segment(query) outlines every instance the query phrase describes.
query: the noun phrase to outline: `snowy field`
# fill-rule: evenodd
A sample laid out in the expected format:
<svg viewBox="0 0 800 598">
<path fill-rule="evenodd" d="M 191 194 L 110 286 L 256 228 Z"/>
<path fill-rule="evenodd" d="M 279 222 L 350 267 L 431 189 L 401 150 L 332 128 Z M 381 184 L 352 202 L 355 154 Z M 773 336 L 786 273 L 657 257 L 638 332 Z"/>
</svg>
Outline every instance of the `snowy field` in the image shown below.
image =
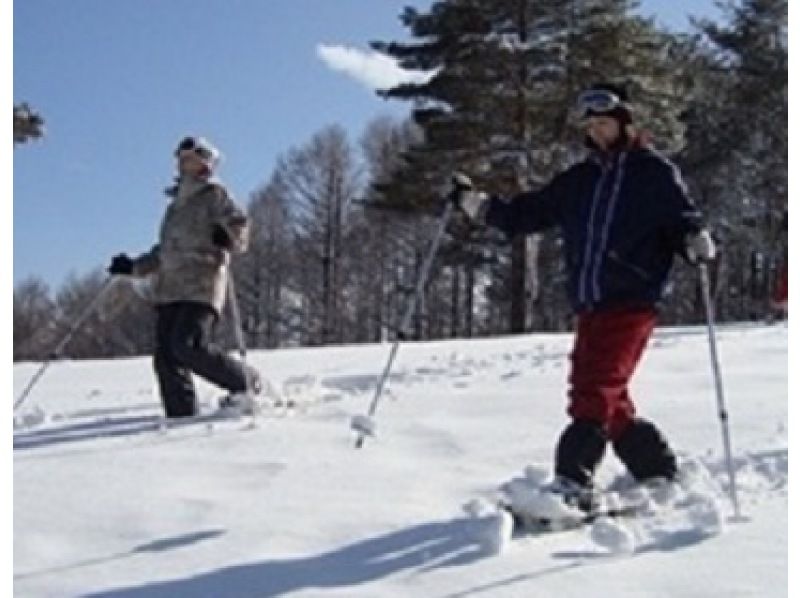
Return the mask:
<svg viewBox="0 0 800 598">
<path fill-rule="evenodd" d="M 299 596 L 460 598 L 465 597 L 787 597 L 788 549 L 788 327 L 732 324 L 718 331 L 743 521 L 734 523 L 704 328 L 658 329 L 633 383 L 633 393 L 641 414 L 658 421 L 684 460 L 704 473 L 706 495 L 715 499 L 722 526 L 672 508 L 623 522 L 632 546 L 624 553 L 601 545 L 591 527 L 512 539 L 495 555 L 476 531 L 483 519 L 465 513 L 463 505 L 477 499 L 492 501 L 499 487 L 531 466 L 549 470 L 554 443 L 566 421 L 564 395 L 571 336 L 548 335 L 403 345 L 377 418 L 377 436 L 356 451 L 350 418 L 365 413 L 390 345 L 256 352 L 250 358 L 294 408 L 275 407 L 258 418 L 256 429 L 248 429 L 249 419 L 162 427 L 149 359 L 53 363 L 14 420 L 14 596 L 27 597 L 93 596 L 110 598 Z M 14 366 L 14 397 L 23 389 L 39 364 Z M 607 483 L 620 479 L 621 467 L 609 451 L 598 478 Z M 199 384 L 204 408 L 211 409 L 215 390 Z"/>
</svg>

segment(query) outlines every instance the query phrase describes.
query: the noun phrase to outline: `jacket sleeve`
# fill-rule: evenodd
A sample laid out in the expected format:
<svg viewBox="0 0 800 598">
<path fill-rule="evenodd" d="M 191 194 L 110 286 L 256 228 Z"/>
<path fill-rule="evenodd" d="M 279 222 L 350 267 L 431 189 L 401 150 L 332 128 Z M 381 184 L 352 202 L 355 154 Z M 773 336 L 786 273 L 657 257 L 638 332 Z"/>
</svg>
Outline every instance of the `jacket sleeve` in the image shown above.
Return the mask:
<svg viewBox="0 0 800 598">
<path fill-rule="evenodd" d="M 486 223 L 504 232 L 510 236 L 518 234 L 528 234 L 541 231 L 552 227 L 558 224 L 565 194 L 564 187 L 566 173 L 562 173 L 541 189 L 536 191 L 522 193 L 507 199 L 492 196 L 486 216 Z"/>
<path fill-rule="evenodd" d="M 147 276 L 154 272 L 158 269 L 160 264 L 159 255 L 159 245 L 155 244 L 149 251 L 138 256 L 133 261 L 133 276 L 142 278 Z"/>
<path fill-rule="evenodd" d="M 211 224 L 222 227 L 230 240 L 231 251 L 240 253 L 246 251 L 249 243 L 249 222 L 247 217 L 222 186 L 215 185 L 211 206 Z"/>
<path fill-rule="evenodd" d="M 668 240 L 674 251 L 686 258 L 686 240 L 688 236 L 696 234 L 705 228 L 705 221 L 702 214 L 697 208 L 690 197 L 685 183 L 677 167 L 669 162 L 665 162 L 664 167 L 660 168 L 659 179 L 660 194 L 663 202 L 667 209 L 666 224 L 666 232 Z"/>
</svg>

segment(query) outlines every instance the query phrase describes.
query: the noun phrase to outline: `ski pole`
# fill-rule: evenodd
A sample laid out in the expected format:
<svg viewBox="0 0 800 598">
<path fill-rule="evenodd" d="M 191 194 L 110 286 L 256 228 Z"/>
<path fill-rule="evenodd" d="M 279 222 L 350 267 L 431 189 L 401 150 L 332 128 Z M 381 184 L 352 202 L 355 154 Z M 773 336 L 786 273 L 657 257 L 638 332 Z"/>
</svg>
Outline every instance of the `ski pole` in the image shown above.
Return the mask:
<svg viewBox="0 0 800 598">
<path fill-rule="evenodd" d="M 234 278 L 232 270 L 228 274 L 227 287 L 228 299 L 230 306 L 233 328 L 237 349 L 243 362 L 246 360 L 246 343 L 245 343 L 237 297 L 236 295 Z"/>
<path fill-rule="evenodd" d="M 114 276 L 109 276 L 94 297 L 89 303 L 84 310 L 74 322 L 67 333 L 52 352 L 48 356 L 39 369 L 33 376 L 18 398 L 14 401 L 14 412 L 21 406 L 36 384 L 43 375 L 53 359 L 60 357 L 62 352 L 78 330 L 93 312 L 95 308 L 116 279 Z"/>
<path fill-rule="evenodd" d="M 242 367 L 245 374 L 247 397 L 253 403 L 250 405 L 251 411 L 251 420 L 250 427 L 256 427 L 256 414 L 255 395 L 251 379 L 248 373 L 246 346 L 239 307 L 235 289 L 235 283 L 232 268 L 228 271 L 227 290 L 236 344 L 242 363 Z"/>
<path fill-rule="evenodd" d="M 701 263 L 698 267 L 703 298 L 706 314 L 709 347 L 712 370 L 715 384 L 718 411 L 722 432 L 724 450 L 730 485 L 730 493 L 736 519 L 740 518 L 740 511 L 738 499 L 734 465 L 732 455 L 730 434 L 728 424 L 728 413 L 725 404 L 721 373 L 717 349 L 714 321 L 714 311 L 711 299 L 708 270 L 706 264 Z"/>
<path fill-rule="evenodd" d="M 372 418 L 376 412 L 395 359 L 399 349 L 400 342 L 405 339 L 418 303 L 423 293 L 432 263 L 440 245 L 453 209 L 453 202 L 448 202 L 443 213 L 440 217 L 435 235 L 431 243 L 416 282 L 415 292 L 408 304 L 402 319 L 396 339 L 391 348 L 389 356 L 378 382 L 366 416 L 355 416 L 351 422 L 351 428 L 357 432 L 358 436 L 355 444 L 355 448 L 362 448 L 366 435 L 374 435 L 375 427 Z"/>
</svg>

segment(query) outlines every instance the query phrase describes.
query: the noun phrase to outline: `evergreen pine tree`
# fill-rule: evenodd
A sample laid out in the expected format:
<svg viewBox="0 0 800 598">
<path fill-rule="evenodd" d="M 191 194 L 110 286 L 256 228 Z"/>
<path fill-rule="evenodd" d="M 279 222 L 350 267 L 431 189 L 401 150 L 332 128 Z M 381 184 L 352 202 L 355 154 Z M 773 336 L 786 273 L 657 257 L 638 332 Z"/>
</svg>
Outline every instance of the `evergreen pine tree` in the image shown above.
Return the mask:
<svg viewBox="0 0 800 598">
<path fill-rule="evenodd" d="M 785 0 L 744 0 L 727 8 L 727 22 L 724 26 L 710 21 L 696 23 L 703 36 L 695 52 L 698 66 L 688 119 L 690 143 L 682 156 L 688 177 L 708 211 L 712 227 L 723 242 L 718 279 L 720 317 L 737 319 L 764 316 L 776 275 L 786 258 L 787 246 L 788 197 L 787 178 L 788 109 L 787 4 Z"/>
<path fill-rule="evenodd" d="M 428 82 L 406 84 L 381 92 L 385 97 L 415 101 L 414 119 L 424 131 L 424 141 L 409 151 L 391 183 L 383 186 L 386 201 L 408 205 L 431 205 L 454 169 L 468 170 L 480 188 L 507 196 L 542 185 L 579 156 L 583 139 L 571 122 L 571 107 L 579 90 L 596 81 L 609 80 L 626 83 L 636 104 L 637 120 L 649 125 L 662 149 L 673 150 L 681 146 L 682 130 L 679 120 L 686 82 L 672 60 L 674 39 L 654 27 L 652 23 L 633 14 L 635 3 L 625 0 L 439 0 L 425 13 L 407 7 L 401 18 L 417 41 L 407 44 L 374 42 L 373 47 L 396 58 L 404 68 L 436 72 Z M 563 278 L 556 233 L 548 233 L 540 244 L 540 237 L 512 239 L 510 259 L 499 258 L 507 266 L 493 297 L 508 301 L 508 329 L 517 333 L 533 327 L 558 327 L 567 309 L 551 282 Z M 532 298 L 536 300 L 533 320 L 525 314 Z M 538 297 L 530 297 L 540 279 Z"/>
</svg>

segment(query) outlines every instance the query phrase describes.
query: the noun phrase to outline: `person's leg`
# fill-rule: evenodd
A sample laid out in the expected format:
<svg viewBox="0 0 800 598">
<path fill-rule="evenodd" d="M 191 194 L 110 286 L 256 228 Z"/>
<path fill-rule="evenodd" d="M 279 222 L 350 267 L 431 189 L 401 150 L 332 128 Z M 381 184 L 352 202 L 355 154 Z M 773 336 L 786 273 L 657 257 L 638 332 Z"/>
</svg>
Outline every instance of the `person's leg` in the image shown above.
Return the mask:
<svg viewBox="0 0 800 598">
<path fill-rule="evenodd" d="M 593 484 L 593 478 L 595 470 L 603 458 L 608 440 L 607 436 L 601 425 L 594 421 L 586 419 L 576 419 L 571 422 L 560 435 L 556 448 L 555 467 L 555 473 L 558 478 L 563 478 L 583 488 L 591 488 Z"/>
<path fill-rule="evenodd" d="M 607 310 L 580 315 L 570 377 L 569 405 L 568 412 L 574 419 L 588 419 L 600 423 L 612 439 L 635 416 L 635 409 L 628 393 L 628 385 L 655 325 L 656 313 L 652 310 Z"/>
<path fill-rule="evenodd" d="M 626 385 L 623 393 L 618 397 L 608 425 L 608 433 L 614 452 L 634 478 L 639 482 L 654 478 L 673 479 L 677 472 L 677 459 L 666 438 L 654 423 L 641 417 L 635 417 L 635 409 Z M 644 320 L 639 324 L 631 322 L 631 328 L 640 330 L 638 334 L 633 337 L 627 359 L 631 367 L 631 375 L 643 352 L 655 325 L 654 319 L 651 326 Z"/>
<path fill-rule="evenodd" d="M 183 417 L 195 415 L 197 411 L 197 403 L 194 385 L 190 371 L 178 362 L 171 350 L 171 340 L 177 311 L 174 305 L 162 305 L 157 308 L 155 350 L 153 356 L 153 363 L 157 378 L 163 407 L 167 417 Z"/>
<path fill-rule="evenodd" d="M 624 388 L 619 392 L 612 394 L 613 400 L 608 416 L 607 429 L 610 440 L 615 441 L 634 420 L 636 415 L 636 409 L 629 393 L 628 384 L 639 362 L 655 326 L 655 316 L 651 321 L 647 318 L 638 319 L 631 319 L 629 326 L 631 331 L 630 339 L 620 357 L 622 363 L 623 375 L 628 376 Z M 625 323 L 620 323 L 620 326 L 625 326 Z"/>
<path fill-rule="evenodd" d="M 212 331 L 218 317 L 211 307 L 200 303 L 184 302 L 178 304 L 178 313 L 172 333 L 170 345 L 172 352 L 180 363 L 208 381 L 233 393 L 246 392 L 257 380 L 257 375 L 252 368 L 246 368 L 242 362 L 229 356 L 211 342 Z"/>
<path fill-rule="evenodd" d="M 570 413 L 573 419 L 562 432 L 556 445 L 555 464 L 556 476 L 586 488 L 591 488 L 595 470 L 603 458 L 608 440 L 604 427 L 604 415 L 602 409 L 588 410 L 589 402 L 584 400 L 580 412 Z M 583 379 L 590 362 L 589 349 L 594 320 L 593 314 L 581 314 L 576 319 L 576 328 L 572 353 L 570 357 L 572 365 L 569 377 L 570 397 L 575 396 L 575 388 L 584 386 Z"/>
<path fill-rule="evenodd" d="M 571 369 L 568 413 L 573 419 L 561 435 L 556 452 L 556 473 L 584 486 L 591 485 L 591 479 L 602 458 L 608 440 L 615 440 L 634 418 L 635 409 L 628 393 L 628 384 L 655 324 L 656 315 L 654 310 L 610 310 L 581 314 L 578 319 Z"/>
<path fill-rule="evenodd" d="M 612 446 L 615 453 L 624 464 L 633 478 L 640 482 L 655 478 L 674 479 L 677 472 L 677 460 L 665 437 L 653 423 L 643 418 L 636 418 L 627 427 L 618 438 L 614 440 Z"/>
</svg>

